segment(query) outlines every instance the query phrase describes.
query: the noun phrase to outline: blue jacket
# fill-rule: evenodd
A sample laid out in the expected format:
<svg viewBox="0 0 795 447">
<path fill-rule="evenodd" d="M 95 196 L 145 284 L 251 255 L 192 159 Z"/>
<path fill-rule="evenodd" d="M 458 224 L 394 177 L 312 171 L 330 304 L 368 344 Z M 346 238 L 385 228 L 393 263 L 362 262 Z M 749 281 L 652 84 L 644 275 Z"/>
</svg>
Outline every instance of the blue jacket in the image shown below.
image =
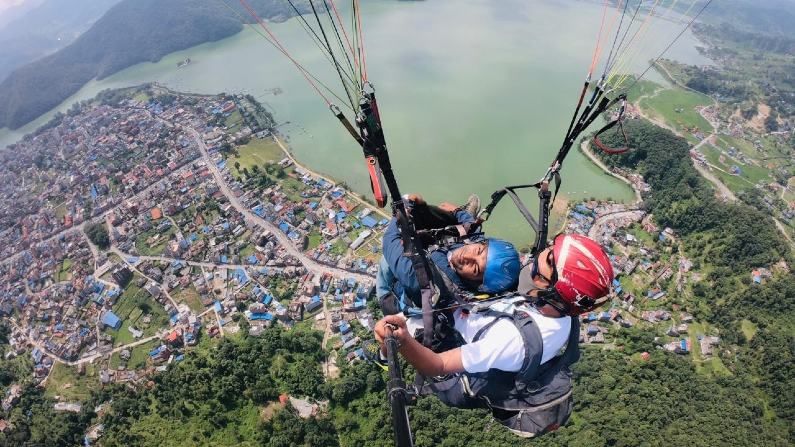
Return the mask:
<svg viewBox="0 0 795 447">
<path fill-rule="evenodd" d="M 392 218 L 383 236 L 383 254 L 392 272 L 397 279 L 397 283 L 392 286 L 394 294 L 399 297 L 404 293 L 416 304 L 421 302 L 419 284 L 411 260 L 403 255 L 403 245 L 396 218 Z M 452 282 L 461 287 L 466 287 L 463 282 L 450 265 L 446 254 L 457 247 L 453 246 L 449 250 L 443 249 L 435 250 L 429 254 L 429 261 L 434 263 L 437 268 L 449 277 Z M 460 224 L 475 222 L 474 216 L 463 210 L 458 210 L 455 217 Z"/>
</svg>

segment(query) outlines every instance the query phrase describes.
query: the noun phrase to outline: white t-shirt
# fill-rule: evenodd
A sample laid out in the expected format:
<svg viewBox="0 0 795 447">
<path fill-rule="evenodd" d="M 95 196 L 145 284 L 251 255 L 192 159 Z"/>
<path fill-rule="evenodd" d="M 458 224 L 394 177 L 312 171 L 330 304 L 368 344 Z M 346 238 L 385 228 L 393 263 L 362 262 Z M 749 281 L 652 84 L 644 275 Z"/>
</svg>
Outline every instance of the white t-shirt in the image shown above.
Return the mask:
<svg viewBox="0 0 795 447">
<path fill-rule="evenodd" d="M 510 372 L 520 371 L 525 358 L 525 350 L 523 341 L 518 329 L 510 319 L 502 319 L 489 328 L 480 338 L 477 342 L 471 343 L 475 336 L 480 329 L 492 321 L 495 317 L 473 312 L 467 313 L 459 309 L 454 313 L 455 323 L 455 328 L 463 337 L 467 344 L 461 347 L 462 362 L 466 372 L 473 373 L 485 372 L 493 368 Z M 542 364 L 556 356 L 566 344 L 571 328 L 571 318 L 567 317 L 557 318 L 548 317 L 540 314 L 532 307 L 521 308 L 528 311 L 540 330 L 543 342 Z"/>
</svg>

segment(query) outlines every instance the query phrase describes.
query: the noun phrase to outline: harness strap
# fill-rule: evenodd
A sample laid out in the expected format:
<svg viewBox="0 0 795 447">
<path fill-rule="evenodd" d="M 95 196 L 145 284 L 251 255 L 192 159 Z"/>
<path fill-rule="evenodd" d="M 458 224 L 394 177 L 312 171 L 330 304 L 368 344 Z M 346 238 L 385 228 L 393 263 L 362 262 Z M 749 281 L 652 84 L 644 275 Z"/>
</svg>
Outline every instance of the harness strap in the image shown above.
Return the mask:
<svg viewBox="0 0 795 447">
<path fill-rule="evenodd" d="M 533 230 L 537 232 L 539 231 L 539 225 L 538 223 L 524 204 L 512 188 L 505 188 L 505 192 L 512 200 L 521 214 L 527 221 L 530 225 Z M 538 186 L 533 185 L 540 189 L 541 185 L 539 182 Z"/>
<path fill-rule="evenodd" d="M 477 331 L 472 341 L 473 343 L 479 341 L 482 335 L 497 323 L 500 319 L 512 318 L 512 316 L 504 313 L 500 313 L 496 318 Z"/>
<path fill-rule="evenodd" d="M 579 357 L 579 320 L 575 317 L 571 317 L 571 327 L 566 348 L 563 353 L 551 359 L 547 362 L 540 365 L 537 375 L 541 375 L 560 366 L 568 366 L 576 362 Z"/>
</svg>

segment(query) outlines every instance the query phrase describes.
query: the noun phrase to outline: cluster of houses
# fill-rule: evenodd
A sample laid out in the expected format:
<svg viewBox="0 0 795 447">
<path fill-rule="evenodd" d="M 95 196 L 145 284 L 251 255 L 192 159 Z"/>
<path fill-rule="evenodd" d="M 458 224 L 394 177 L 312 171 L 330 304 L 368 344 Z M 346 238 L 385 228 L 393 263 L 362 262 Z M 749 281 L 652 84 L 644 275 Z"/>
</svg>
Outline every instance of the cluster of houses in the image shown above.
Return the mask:
<svg viewBox="0 0 795 447">
<path fill-rule="evenodd" d="M 669 290 L 668 283 L 676 277 L 676 290 L 680 292 L 693 266 L 693 262 L 683 256 L 674 254 L 670 246 L 678 241 L 670 227 L 660 230 L 654 223 L 651 216 L 640 211 L 628 210 L 624 205 L 588 202 L 575 205 L 569 212 L 567 223 L 569 231 L 585 234 L 596 239 L 607 249 L 616 277 L 612 285 L 613 303 L 610 308 L 582 315 L 581 319 L 583 326 L 580 343 L 607 343 L 606 337 L 611 327 L 628 328 L 642 321 L 656 327 L 657 332 L 666 336 L 658 338 L 660 348 L 670 352 L 686 354 L 692 351 L 691 341 L 687 334 L 694 317 L 681 311 L 676 324 L 672 322 L 672 311 L 661 308 L 649 309 L 651 303 L 663 301 Z M 625 229 L 635 224 L 639 225 L 644 231 L 657 236 L 658 244 L 652 247 Z M 708 358 L 719 341 L 719 337 L 697 334 L 703 356 Z M 759 282 L 770 273 L 764 269 L 755 269 L 751 274 L 754 281 Z M 637 296 L 625 288 L 625 284 L 636 291 L 641 284 L 646 286 Z M 661 251 L 671 254 L 666 256 Z"/>
<path fill-rule="evenodd" d="M 22 140 L 0 154 L 0 176 L 4 179 L 0 191 L 0 227 L 7 230 L 0 232 L 0 256 L 6 257 L 24 250 L 28 246 L 79 224 L 92 217 L 101 215 L 136 193 L 145 189 L 182 165 L 198 158 L 199 154 L 196 143 L 177 127 L 168 124 L 157 112 L 162 112 L 155 102 L 145 105 L 131 99 L 114 106 L 104 104 L 84 105 L 78 113 L 66 115 L 33 136 Z M 193 110 L 195 106 L 182 111 Z"/>
<path fill-rule="evenodd" d="M 334 185 L 327 180 L 293 164 L 290 158 L 282 159 L 277 165 L 291 181 L 291 188 L 286 188 L 282 182 L 263 187 L 254 182 L 233 177 L 220 146 L 221 142 L 214 132 L 203 136 L 208 145 L 216 144 L 208 150 L 212 160 L 222 170 L 226 182 L 232 191 L 252 213 L 272 223 L 311 258 L 320 263 L 364 273 L 373 274 L 377 267 L 373 260 L 378 258 L 373 254 L 380 250 L 379 236 L 389 221 L 377 213 L 372 208 L 359 204 L 345 189 Z M 310 244 L 315 237 L 318 242 Z"/>
<path fill-rule="evenodd" d="M 112 212 L 107 219 L 111 227 L 111 238 L 120 251 L 133 255 L 156 256 L 206 263 L 257 266 L 294 265 L 298 262 L 289 256 L 270 233 L 263 233 L 232 206 L 221 192 L 203 161 L 198 161 L 164 179 L 144 195 L 124 203 Z"/>
<path fill-rule="evenodd" d="M 12 262 L 0 265 L 0 316 L 14 317 L 16 324 L 11 340 L 12 353 L 24 352 L 28 343 L 35 343 L 43 347 L 48 355 L 54 355 L 65 360 L 73 360 L 84 354 L 95 352 L 103 341 L 97 338 L 96 326 L 105 306 L 111 306 L 119 296 L 120 290 L 116 284 L 93 277 L 94 261 L 88 248 L 85 236 L 80 233 L 70 233 L 31 248 Z"/>
<path fill-rule="evenodd" d="M 354 278 L 338 278 L 328 273 L 320 274 L 307 273 L 300 280 L 300 287 L 289 301 L 284 303 L 274 297 L 266 287 L 255 286 L 250 291 L 250 302 L 247 309 L 244 313 L 250 324 L 250 335 L 258 335 L 266 328 L 277 323 L 289 327 L 302 320 L 312 318 L 320 328 L 329 330 L 333 333 L 339 333 L 343 340 L 334 349 L 350 349 L 359 343 L 359 338 L 352 342 L 351 329 L 351 321 L 356 320 L 366 329 L 371 330 L 374 324 L 372 315 L 367 309 L 367 297 L 372 293 L 373 281 L 361 282 Z"/>
</svg>

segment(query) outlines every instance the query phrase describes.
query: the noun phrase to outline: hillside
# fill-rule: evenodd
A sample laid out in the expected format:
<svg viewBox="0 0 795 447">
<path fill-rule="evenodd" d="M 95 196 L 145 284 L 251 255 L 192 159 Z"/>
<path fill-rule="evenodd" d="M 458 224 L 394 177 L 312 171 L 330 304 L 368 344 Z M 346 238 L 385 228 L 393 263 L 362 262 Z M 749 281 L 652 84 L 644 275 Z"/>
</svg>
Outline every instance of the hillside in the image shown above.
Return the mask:
<svg viewBox="0 0 795 447">
<path fill-rule="evenodd" d="M 109 9 L 120 0 L 74 0 L 67 3 L 59 0 L 49 0 L 0 26 L 0 80 L 4 79 L 16 68 L 48 54 L 52 53 L 68 45 L 84 32 Z"/>
<path fill-rule="evenodd" d="M 106 77 L 137 63 L 158 60 L 169 53 L 210 41 L 222 39 L 242 30 L 241 19 L 221 2 L 194 0 L 124 0 L 112 8 L 75 42 L 51 55 L 19 68 L 0 84 L 0 127 L 18 128 L 51 109 L 76 92 L 91 79 Z M 275 0 L 252 0 L 251 4 L 264 19 L 281 20 L 291 16 L 292 10 L 288 3 Z M 241 16 L 247 17 L 240 6 L 235 3 Z"/>
</svg>

